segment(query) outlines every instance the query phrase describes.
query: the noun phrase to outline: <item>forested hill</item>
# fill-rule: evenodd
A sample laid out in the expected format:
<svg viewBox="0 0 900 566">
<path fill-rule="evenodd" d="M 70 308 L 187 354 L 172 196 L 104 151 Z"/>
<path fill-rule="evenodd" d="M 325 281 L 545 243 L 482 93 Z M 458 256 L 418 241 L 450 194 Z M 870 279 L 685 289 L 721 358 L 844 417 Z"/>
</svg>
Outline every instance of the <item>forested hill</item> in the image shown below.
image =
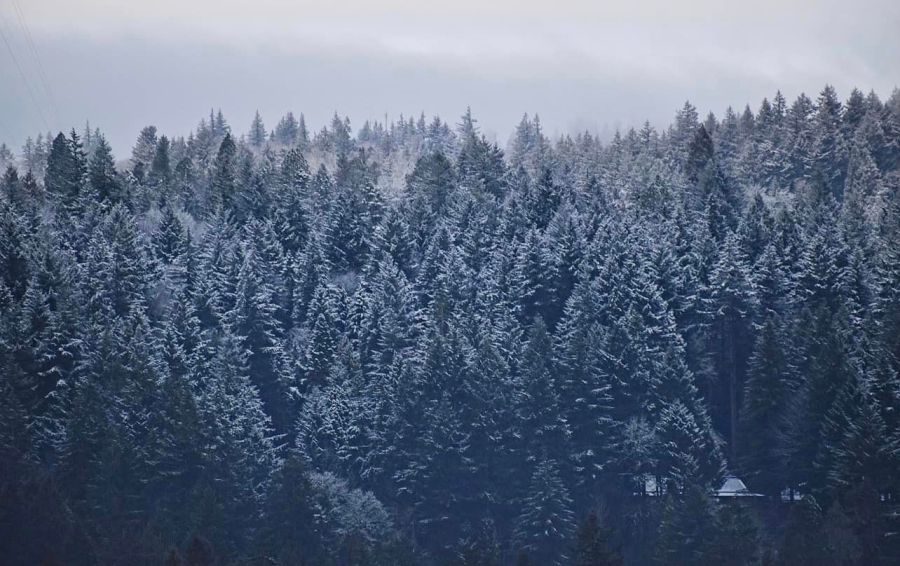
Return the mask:
<svg viewBox="0 0 900 566">
<path fill-rule="evenodd" d="M 7 564 L 553 565 L 658 564 L 888 564 L 900 557 L 896 517 L 900 459 L 900 90 L 886 102 L 854 90 L 844 101 L 828 86 L 815 98 L 763 100 L 758 109 L 703 118 L 687 103 L 664 132 L 645 125 L 604 143 L 588 134 L 548 140 L 537 118 L 524 117 L 505 150 L 486 140 L 469 112 L 455 125 L 425 118 L 365 124 L 355 136 L 345 118 L 311 136 L 301 118 L 287 114 L 270 133 L 258 115 L 245 135 L 232 130 L 221 113 L 209 115 L 187 139 L 161 136 L 152 125 L 140 133 L 130 159 L 117 164 L 100 131 L 36 137 L 16 159 L 4 145 L 0 206 L 0 562 Z M 738 476 L 759 497 L 730 502 L 711 496 L 728 474 Z"/>
</svg>

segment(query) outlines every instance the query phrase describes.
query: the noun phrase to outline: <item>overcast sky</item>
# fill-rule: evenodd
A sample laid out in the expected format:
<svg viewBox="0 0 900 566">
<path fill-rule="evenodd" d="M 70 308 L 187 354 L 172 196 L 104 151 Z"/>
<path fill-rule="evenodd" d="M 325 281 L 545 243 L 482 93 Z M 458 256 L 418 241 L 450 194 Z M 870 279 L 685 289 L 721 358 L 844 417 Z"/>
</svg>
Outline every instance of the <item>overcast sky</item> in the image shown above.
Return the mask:
<svg viewBox="0 0 900 566">
<path fill-rule="evenodd" d="M 119 157 L 127 157 L 139 129 L 149 123 L 172 135 L 187 134 L 211 107 L 221 107 L 236 133 L 245 132 L 257 108 L 270 129 L 285 111 L 303 112 L 311 129 L 320 129 L 335 111 L 351 116 L 355 129 L 366 119 L 414 113 L 438 114 L 454 122 L 470 104 L 484 131 L 504 142 L 524 112 L 539 113 L 549 134 L 588 128 L 603 134 L 647 120 L 665 125 L 686 99 L 719 116 L 726 107 L 756 106 L 780 88 L 790 99 L 803 91 L 813 96 L 828 82 L 844 97 L 853 86 L 887 97 L 900 82 L 900 1 L 894 0 L 601 0 L 0 0 L 0 138 L 18 148 L 27 135 L 91 123 L 105 131 Z"/>
</svg>

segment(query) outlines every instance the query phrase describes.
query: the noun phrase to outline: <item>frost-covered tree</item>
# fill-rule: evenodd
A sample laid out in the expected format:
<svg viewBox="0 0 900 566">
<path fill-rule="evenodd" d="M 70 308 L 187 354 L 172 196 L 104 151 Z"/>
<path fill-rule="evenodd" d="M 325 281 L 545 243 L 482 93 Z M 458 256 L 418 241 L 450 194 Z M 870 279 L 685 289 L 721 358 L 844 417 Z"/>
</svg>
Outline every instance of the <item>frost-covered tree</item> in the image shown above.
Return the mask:
<svg viewBox="0 0 900 566">
<path fill-rule="evenodd" d="M 570 498 L 560 477 L 557 465 L 553 460 L 541 460 L 536 464 L 527 493 L 522 503 L 522 513 L 517 517 L 514 538 L 517 546 L 527 555 L 529 560 L 542 564 L 563 564 L 567 562 L 575 529 L 575 519 Z"/>
<path fill-rule="evenodd" d="M 266 129 L 258 110 L 257 110 L 251 124 L 249 133 L 248 134 L 248 140 L 251 146 L 258 149 L 262 147 L 267 141 L 268 137 Z"/>
<path fill-rule="evenodd" d="M 117 173 L 111 149 L 104 137 L 100 136 L 88 164 L 88 175 L 93 192 L 100 200 L 115 204 L 123 201 L 125 197 L 123 193 L 124 188 Z"/>
<path fill-rule="evenodd" d="M 31 136 L 19 161 L 0 151 L 0 493 L 0 554 L 15 564 L 157 562 L 218 563 L 428 564 L 581 563 L 711 563 L 888 563 L 898 553 L 886 507 L 897 498 L 900 374 L 900 199 L 896 198 L 900 143 L 900 91 L 885 100 L 855 91 L 843 102 L 829 86 L 817 99 L 773 97 L 718 117 L 685 103 L 669 128 L 644 127 L 616 132 L 607 143 L 590 133 L 547 135 L 536 116 L 523 118 L 505 153 L 482 133 L 470 110 L 455 129 L 436 116 L 366 121 L 357 135 L 339 114 L 310 139 L 304 117 L 287 113 L 270 133 L 257 118 L 250 136 L 235 137 L 221 111 L 211 111 L 185 139 L 145 127 L 121 170 L 101 133 Z M 774 501 L 784 488 L 817 498 L 791 502 L 786 523 L 709 496 L 727 470 Z M 603 526 L 586 514 L 603 508 Z M 587 515 L 578 535 L 574 517 Z"/>
</svg>

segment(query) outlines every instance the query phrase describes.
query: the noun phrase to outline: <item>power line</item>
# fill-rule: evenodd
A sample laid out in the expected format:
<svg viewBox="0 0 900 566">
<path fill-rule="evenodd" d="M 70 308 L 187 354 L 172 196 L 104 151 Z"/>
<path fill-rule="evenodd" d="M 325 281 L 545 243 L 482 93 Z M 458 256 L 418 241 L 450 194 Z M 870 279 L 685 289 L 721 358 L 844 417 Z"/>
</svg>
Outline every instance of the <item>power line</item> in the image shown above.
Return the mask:
<svg viewBox="0 0 900 566">
<path fill-rule="evenodd" d="M 19 5 L 17 0 L 10 0 L 16 13 L 17 18 L 32 54 L 35 60 L 39 78 L 52 107 L 58 123 L 62 122 L 55 97 L 51 88 L 38 51 L 35 44 L 24 14 Z"/>
<path fill-rule="evenodd" d="M 3 29 L 5 25 L 0 25 L 0 35 L 16 67 L 41 120 L 48 131 L 51 129 L 44 115 L 40 105 L 28 79 L 14 52 L 10 43 Z M 3 24 L 6 23 L 4 18 Z"/>
</svg>

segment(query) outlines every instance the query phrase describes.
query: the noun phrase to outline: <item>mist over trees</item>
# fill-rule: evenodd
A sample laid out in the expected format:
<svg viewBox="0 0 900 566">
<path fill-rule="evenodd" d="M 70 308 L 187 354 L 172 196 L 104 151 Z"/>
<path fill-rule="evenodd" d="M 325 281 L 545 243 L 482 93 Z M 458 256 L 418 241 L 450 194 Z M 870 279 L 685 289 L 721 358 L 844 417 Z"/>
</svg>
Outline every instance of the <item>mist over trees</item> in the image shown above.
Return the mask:
<svg viewBox="0 0 900 566">
<path fill-rule="evenodd" d="M 17 155 L 2 145 L 0 192 L 0 561 L 7 564 L 588 565 L 651 564 L 891 564 L 900 559 L 900 91 L 886 100 L 854 90 L 845 101 L 829 86 L 815 98 L 774 96 L 753 109 L 703 117 L 687 102 L 663 132 L 646 124 L 603 143 L 589 133 L 548 139 L 537 116 L 524 116 L 507 148 L 488 142 L 468 110 L 456 124 L 424 117 L 365 123 L 355 133 L 344 116 L 311 133 L 302 114 L 288 113 L 272 126 L 258 114 L 240 129 L 212 111 L 187 138 L 169 137 L 150 125 L 139 132 L 130 156 L 115 156 L 99 130 L 37 135 Z M 727 499 L 713 497 L 727 476 L 738 476 L 759 498 Z"/>
</svg>

